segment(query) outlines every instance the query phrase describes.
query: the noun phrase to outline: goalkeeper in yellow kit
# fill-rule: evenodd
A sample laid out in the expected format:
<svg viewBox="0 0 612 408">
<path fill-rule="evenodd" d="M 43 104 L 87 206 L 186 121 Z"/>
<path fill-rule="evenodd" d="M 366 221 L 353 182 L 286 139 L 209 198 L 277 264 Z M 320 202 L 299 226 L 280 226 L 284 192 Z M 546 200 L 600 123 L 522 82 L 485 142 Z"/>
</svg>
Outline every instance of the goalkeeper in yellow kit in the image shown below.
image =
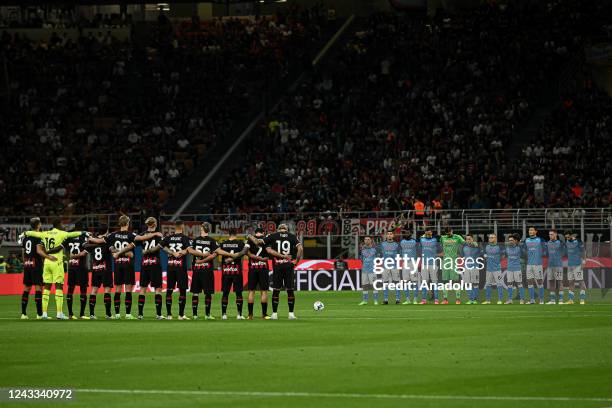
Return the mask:
<svg viewBox="0 0 612 408">
<path fill-rule="evenodd" d="M 45 250 L 43 272 L 43 281 L 44 285 L 42 298 L 43 320 L 48 318 L 47 312 L 51 287 L 55 283 L 55 297 L 57 309 L 57 318 L 63 320 L 68 320 L 63 311 L 63 294 L 64 272 L 64 253 L 61 247 L 63 243 L 66 239 L 80 236 L 83 232 L 79 231 L 67 232 L 62 230 L 62 226 L 61 219 L 57 218 L 52 221 L 53 229 L 44 232 L 36 231 L 29 231 L 25 232 L 25 236 L 40 238 Z M 62 250 L 57 251 L 58 247 Z"/>
</svg>

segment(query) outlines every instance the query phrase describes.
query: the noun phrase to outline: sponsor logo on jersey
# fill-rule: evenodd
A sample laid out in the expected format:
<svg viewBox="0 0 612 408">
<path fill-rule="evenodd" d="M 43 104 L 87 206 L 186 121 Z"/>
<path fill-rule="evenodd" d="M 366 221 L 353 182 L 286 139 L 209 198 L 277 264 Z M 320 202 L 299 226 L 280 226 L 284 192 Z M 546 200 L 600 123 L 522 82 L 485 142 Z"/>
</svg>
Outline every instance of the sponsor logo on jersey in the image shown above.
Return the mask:
<svg viewBox="0 0 612 408">
<path fill-rule="evenodd" d="M 152 258 L 147 257 L 142 259 L 142 264 L 143 266 L 152 265 L 157 265 L 158 263 L 158 259 L 154 257 Z"/>
<path fill-rule="evenodd" d="M 107 269 L 107 265 L 105 261 L 102 261 L 104 262 L 93 264 L 92 266 L 92 270 L 95 271 L 105 270 Z"/>
</svg>

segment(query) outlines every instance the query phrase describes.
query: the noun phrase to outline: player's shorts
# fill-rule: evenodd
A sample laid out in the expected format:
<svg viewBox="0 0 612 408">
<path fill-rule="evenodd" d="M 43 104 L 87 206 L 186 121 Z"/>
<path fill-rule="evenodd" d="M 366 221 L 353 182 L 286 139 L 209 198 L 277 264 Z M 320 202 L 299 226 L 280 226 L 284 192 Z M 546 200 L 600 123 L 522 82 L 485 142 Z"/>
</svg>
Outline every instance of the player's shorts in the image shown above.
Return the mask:
<svg viewBox="0 0 612 408">
<path fill-rule="evenodd" d="M 43 275 L 42 275 L 44 283 L 59 283 L 64 284 L 64 266 L 63 261 L 59 261 L 53 262 L 46 260 L 43 267 Z"/>
<path fill-rule="evenodd" d="M 243 291 L 243 278 L 242 274 L 223 274 L 222 277 L 222 292 L 227 293 L 233 288 L 235 293 Z"/>
<path fill-rule="evenodd" d="M 289 263 L 285 263 L 281 264 L 274 265 L 273 270 L 273 288 L 277 290 L 284 288 L 287 290 L 294 290 L 294 268 L 293 264 Z"/>
<path fill-rule="evenodd" d="M 91 277 L 91 288 L 97 288 L 103 286 L 109 288 L 114 286 L 113 275 L 112 269 L 108 267 L 97 269 L 93 269 L 95 266 L 92 268 Z"/>
<path fill-rule="evenodd" d="M 464 273 L 463 274 L 463 280 L 465 283 L 478 284 L 479 284 L 479 281 L 480 273 L 479 269 L 465 269 Z"/>
<path fill-rule="evenodd" d="M 441 273 L 443 281 L 447 281 L 451 280 L 455 281 L 459 281 L 460 277 L 459 275 L 454 269 L 450 268 L 442 268 L 442 273 Z M 443 258 L 442 261 L 442 265 L 449 264 L 452 260 L 452 265 L 456 265 L 457 261 L 453 258 Z"/>
<path fill-rule="evenodd" d="M 563 267 L 548 267 L 547 270 L 547 279 L 549 280 L 553 280 L 562 281 L 563 279 Z"/>
<path fill-rule="evenodd" d="M 569 281 L 581 281 L 584 279 L 583 276 L 583 270 L 581 265 L 577 265 L 579 266 L 568 266 L 568 272 L 567 276 Z"/>
<path fill-rule="evenodd" d="M 419 282 L 421 281 L 420 276 L 421 275 L 418 269 L 414 270 L 412 266 L 407 268 L 403 268 L 402 271 L 402 279 L 407 281 L 414 282 Z"/>
<path fill-rule="evenodd" d="M 162 288 L 162 274 L 161 265 L 157 264 L 152 265 L 143 265 L 141 269 L 140 280 L 140 286 L 145 287 L 150 286 L 154 288 Z"/>
<path fill-rule="evenodd" d="M 486 285 L 504 286 L 503 285 L 503 277 L 501 271 L 487 271 L 486 274 Z"/>
<path fill-rule="evenodd" d="M 269 272 L 267 268 L 253 268 L 249 267 L 248 276 L 248 290 L 253 291 L 258 289 L 262 291 L 268 291 L 270 286 L 269 276 Z"/>
<path fill-rule="evenodd" d="M 76 267 L 70 267 L 69 265 L 68 272 L 68 286 L 74 287 L 79 286 L 82 291 L 88 287 L 89 283 L 89 278 L 87 268 L 78 266 Z"/>
<path fill-rule="evenodd" d="M 543 280 L 543 269 L 542 265 L 527 265 L 526 268 L 526 278 L 529 279 Z"/>
<path fill-rule="evenodd" d="M 379 279 L 378 275 L 377 275 L 372 272 L 361 271 L 361 286 L 364 287 L 368 286 L 373 288 L 374 286 L 374 282 L 378 280 Z"/>
<path fill-rule="evenodd" d="M 40 286 L 43 284 L 43 267 L 36 266 L 31 268 L 29 267 L 24 267 L 23 282 L 24 286 L 31 286 L 35 285 Z"/>
<path fill-rule="evenodd" d="M 191 286 L 191 293 L 198 294 L 203 291 L 207 295 L 212 295 L 215 291 L 214 272 L 213 268 L 195 268 L 194 266 L 193 271 Z"/>
<path fill-rule="evenodd" d="M 184 268 L 176 269 L 169 268 L 167 272 L 167 290 L 172 290 L 176 287 L 181 290 L 186 290 L 188 287 L 188 276 L 187 272 Z"/>
<path fill-rule="evenodd" d="M 507 270 L 506 273 L 506 279 L 508 283 L 513 283 L 522 284 L 523 282 L 522 271 L 511 271 Z"/>
<path fill-rule="evenodd" d="M 399 282 L 400 280 L 400 270 L 398 269 L 387 269 L 385 268 L 382 273 L 382 274 L 381 278 L 383 282 L 388 283 L 392 283 Z"/>
<path fill-rule="evenodd" d="M 436 266 L 430 265 L 424 265 L 421 270 L 421 277 L 423 281 L 429 281 L 433 283 L 437 283 L 438 281 L 438 272 Z"/>
<path fill-rule="evenodd" d="M 114 282 L 115 286 L 128 285 L 135 285 L 135 275 L 134 268 L 131 262 L 129 263 L 115 263 Z"/>
</svg>

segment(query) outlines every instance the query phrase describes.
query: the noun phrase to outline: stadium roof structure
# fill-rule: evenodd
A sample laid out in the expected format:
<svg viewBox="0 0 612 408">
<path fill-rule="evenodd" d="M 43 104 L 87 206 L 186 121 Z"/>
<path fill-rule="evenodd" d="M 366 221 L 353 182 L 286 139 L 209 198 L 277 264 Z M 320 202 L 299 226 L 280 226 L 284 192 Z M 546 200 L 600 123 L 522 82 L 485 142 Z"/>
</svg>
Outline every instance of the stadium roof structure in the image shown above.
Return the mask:
<svg viewBox="0 0 612 408">
<path fill-rule="evenodd" d="M 144 4 L 149 4 L 153 3 L 162 4 L 193 3 L 209 3 L 225 5 L 229 4 L 250 3 L 269 3 L 284 2 L 277 0 L 201 0 L 197 1 L 191 0 L 167 0 L 163 1 L 139 0 L 75 0 L 71 1 L 61 0 L 0 0 L 0 6 L 16 6 L 57 5 L 61 6 L 80 5 L 121 5 Z"/>
</svg>

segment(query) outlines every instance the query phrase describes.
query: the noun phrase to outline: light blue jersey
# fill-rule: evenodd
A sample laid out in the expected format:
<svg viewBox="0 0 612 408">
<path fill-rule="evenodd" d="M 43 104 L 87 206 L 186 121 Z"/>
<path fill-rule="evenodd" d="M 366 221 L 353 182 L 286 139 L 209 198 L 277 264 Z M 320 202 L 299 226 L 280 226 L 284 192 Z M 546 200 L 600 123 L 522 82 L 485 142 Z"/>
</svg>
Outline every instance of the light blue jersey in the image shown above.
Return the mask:
<svg viewBox="0 0 612 408">
<path fill-rule="evenodd" d="M 481 257 L 482 252 L 479 246 L 475 243 L 474 245 L 470 245 L 466 243 L 462 249 L 462 255 L 464 258 L 464 263 L 466 266 L 466 268 L 473 269 L 476 267 L 477 258 Z"/>
<path fill-rule="evenodd" d="M 501 271 L 501 262 L 502 250 L 500 246 L 496 244 L 487 244 L 485 247 L 486 262 L 487 272 Z"/>
<path fill-rule="evenodd" d="M 558 239 L 556 240 L 550 240 L 546 243 L 546 247 L 548 255 L 548 267 L 563 267 L 562 259 L 564 250 L 562 242 Z"/>
<path fill-rule="evenodd" d="M 544 241 L 538 237 L 529 237 L 524 240 L 524 247 L 527 254 L 527 265 L 534 265 L 541 266 L 543 263 L 543 257 L 546 249 Z"/>
<path fill-rule="evenodd" d="M 424 236 L 420 238 L 420 244 L 422 252 L 423 261 L 424 265 L 428 260 L 435 260 L 438 256 L 441 251 L 441 247 L 437 239 L 433 237 L 429 238 Z"/>
<path fill-rule="evenodd" d="M 567 255 L 568 260 L 567 261 L 569 267 L 574 267 L 582 265 L 583 253 L 584 250 L 582 242 L 577 240 L 567 240 L 565 244 Z"/>
<path fill-rule="evenodd" d="M 377 256 L 377 251 L 374 246 L 370 247 L 363 246 L 361 252 L 360 258 L 362 262 L 362 272 L 373 273 L 374 271 L 374 260 Z"/>
<path fill-rule="evenodd" d="M 401 251 L 402 257 L 406 256 L 410 259 L 416 259 L 418 255 L 417 254 L 418 244 L 416 240 L 412 238 L 410 239 L 402 239 L 400 242 Z"/>
<path fill-rule="evenodd" d="M 522 250 L 519 245 L 507 245 L 505 249 L 505 253 L 507 258 L 507 266 L 506 270 L 512 272 L 521 271 L 521 262 Z"/>
<path fill-rule="evenodd" d="M 386 241 L 382 241 L 379 246 L 379 250 L 381 255 L 384 260 L 391 259 L 395 260 L 396 255 L 400 254 L 399 245 L 398 243 L 394 241 L 390 242 Z"/>
</svg>

